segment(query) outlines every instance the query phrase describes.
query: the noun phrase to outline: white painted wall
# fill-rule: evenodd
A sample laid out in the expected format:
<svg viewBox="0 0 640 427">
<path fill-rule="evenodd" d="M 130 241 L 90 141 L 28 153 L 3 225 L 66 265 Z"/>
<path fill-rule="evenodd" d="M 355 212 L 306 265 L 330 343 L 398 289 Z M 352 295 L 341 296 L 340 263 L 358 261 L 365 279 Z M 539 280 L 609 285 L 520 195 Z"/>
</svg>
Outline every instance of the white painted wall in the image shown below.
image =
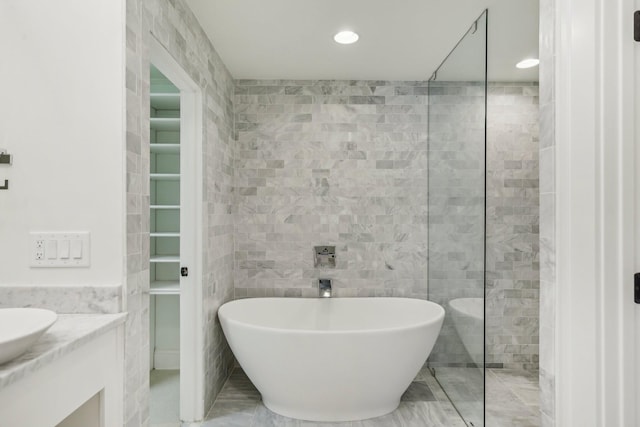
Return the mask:
<svg viewBox="0 0 640 427">
<path fill-rule="evenodd" d="M 151 319 L 154 324 L 154 351 L 152 367 L 156 369 L 180 369 L 180 295 L 159 295 L 154 297 L 155 303 L 155 316 Z"/>
<path fill-rule="evenodd" d="M 0 190 L 0 284 L 27 284 L 110 285 L 121 283 L 124 273 L 125 221 L 124 140 L 125 94 L 124 43 L 124 0 L 62 0 L 53 2 L 26 0 L 3 0 L 0 4 L 0 80 L 3 84 L 0 106 L 0 146 L 14 155 L 14 165 L 0 167 L 0 182 L 10 180 L 10 190 Z M 28 231 L 89 231 L 91 235 L 91 267 L 76 269 L 33 269 L 28 266 Z"/>
</svg>

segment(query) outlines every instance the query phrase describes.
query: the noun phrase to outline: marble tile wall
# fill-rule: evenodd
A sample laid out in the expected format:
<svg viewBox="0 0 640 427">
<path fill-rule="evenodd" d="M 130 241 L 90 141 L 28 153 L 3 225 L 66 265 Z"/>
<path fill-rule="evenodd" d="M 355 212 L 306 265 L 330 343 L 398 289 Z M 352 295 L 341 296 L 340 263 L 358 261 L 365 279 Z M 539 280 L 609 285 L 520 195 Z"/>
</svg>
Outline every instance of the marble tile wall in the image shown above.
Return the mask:
<svg viewBox="0 0 640 427">
<path fill-rule="evenodd" d="M 429 359 L 430 366 L 466 366 L 474 363 L 456 331 L 448 304 L 451 299 L 473 297 L 480 298 L 484 297 L 484 210 L 485 92 L 483 83 L 465 82 L 436 82 L 430 82 L 429 99 L 429 298 L 445 307 L 446 314 L 442 329 Z M 482 340 L 474 353 L 482 355 Z M 483 360 L 481 356 L 474 359 Z"/>
<path fill-rule="evenodd" d="M 203 311 L 205 344 L 203 350 L 205 357 L 205 410 L 212 404 L 233 366 L 233 356 L 224 338 L 216 316 L 218 306 L 233 298 L 233 161 L 234 156 L 233 131 L 233 79 L 184 0 L 127 0 L 126 32 L 127 48 L 127 234 L 127 273 L 126 308 L 128 312 L 125 367 L 126 372 L 125 421 L 127 426 L 144 426 L 149 424 L 149 298 L 148 294 L 149 226 L 149 42 L 151 37 L 155 37 L 200 87 L 203 98 L 203 209 L 204 231 L 201 263 L 203 267 Z"/>
<path fill-rule="evenodd" d="M 537 369 L 538 355 L 539 264 L 538 259 L 538 88 L 536 83 L 490 83 L 488 90 L 486 166 L 487 170 L 486 211 L 486 362 L 488 366 L 518 369 Z M 451 298 L 483 297 L 485 208 L 484 191 L 484 87 L 480 84 L 465 82 L 434 82 L 430 88 L 429 200 L 429 298 L 446 307 Z M 467 366 L 480 357 L 470 357 L 453 325 L 452 317 L 446 316 L 442 331 L 430 358 L 430 366 Z M 477 354 L 481 355 L 483 350 L 481 343 L 477 347 Z"/>
<path fill-rule="evenodd" d="M 555 14 L 556 0 L 540 0 L 540 7 L 540 128 L 540 299 L 540 353 L 541 427 L 555 427 L 555 366 L 554 362 L 555 352 L 555 329 L 556 305 L 555 297 L 556 279 L 555 254 L 556 225 L 555 199 L 556 195 L 555 182 L 555 80 Z"/>
<path fill-rule="evenodd" d="M 236 297 L 281 295 L 288 296 L 316 296 L 318 277 L 333 278 L 334 296 L 408 296 L 425 298 L 427 293 L 427 82 L 349 81 L 270 81 L 238 80 L 235 94 L 237 144 L 236 175 L 237 198 L 235 272 Z M 336 269 L 314 269 L 313 245 L 336 245 Z"/>
<path fill-rule="evenodd" d="M 451 298 L 483 296 L 484 206 L 484 90 L 481 85 L 449 84 L 431 88 L 430 159 L 426 154 L 427 88 L 423 82 L 272 81 L 238 80 L 236 87 L 236 123 L 238 154 L 236 161 L 237 202 L 235 280 L 236 296 L 316 296 L 318 277 L 333 277 L 336 296 L 377 295 L 408 295 L 426 298 L 426 279 L 429 275 L 429 297 L 445 306 Z M 538 248 L 537 119 L 537 86 L 532 84 L 510 85 L 493 84 L 490 91 L 489 195 L 488 206 L 490 309 L 486 319 L 491 325 L 487 362 L 499 367 L 534 368 L 537 363 Z M 472 363 L 448 318 L 431 359 L 433 366 Z M 312 246 L 321 244 L 337 246 L 337 269 L 331 270 L 314 269 Z"/>
<path fill-rule="evenodd" d="M 487 126 L 486 272 L 486 363 L 490 366 L 496 366 L 513 369 L 538 370 L 539 314 L 539 200 L 538 129 L 539 115 L 537 83 L 490 83 L 488 89 Z"/>
<path fill-rule="evenodd" d="M 145 51 L 143 16 L 144 12 L 142 0 L 127 0 L 126 5 L 126 197 L 126 278 L 124 290 L 124 311 L 128 312 L 125 328 L 125 339 L 124 426 L 128 427 L 148 425 L 149 419 L 149 331 L 149 298 L 144 296 L 149 288 L 149 270 L 148 263 L 149 251 L 149 190 L 148 179 L 150 159 L 149 150 L 149 103 L 144 101 L 149 97 L 149 75 L 145 68 L 146 63 L 142 58 L 149 53 Z"/>
<path fill-rule="evenodd" d="M 27 307 L 50 309 L 58 313 L 71 314 L 82 314 L 99 313 L 103 314 L 118 313 L 122 311 L 122 296 L 123 286 L 27 286 L 4 286 L 0 287 L 1 298 L 0 303 L 0 308 Z"/>
</svg>

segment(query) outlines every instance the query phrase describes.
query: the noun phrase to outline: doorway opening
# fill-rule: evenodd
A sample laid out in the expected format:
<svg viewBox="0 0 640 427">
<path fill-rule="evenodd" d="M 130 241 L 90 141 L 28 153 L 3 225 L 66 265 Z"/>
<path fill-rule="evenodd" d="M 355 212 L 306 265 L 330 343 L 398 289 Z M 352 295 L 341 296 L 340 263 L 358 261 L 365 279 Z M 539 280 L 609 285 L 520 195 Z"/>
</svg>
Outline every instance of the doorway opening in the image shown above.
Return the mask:
<svg viewBox="0 0 640 427">
<path fill-rule="evenodd" d="M 201 253 L 202 207 L 202 170 L 201 166 L 202 152 L 201 95 L 197 85 L 162 46 L 152 37 L 150 64 L 150 182 L 150 232 L 149 237 L 150 261 L 150 349 L 151 425 L 200 420 L 204 414 L 202 299 L 202 267 L 197 253 Z"/>
</svg>

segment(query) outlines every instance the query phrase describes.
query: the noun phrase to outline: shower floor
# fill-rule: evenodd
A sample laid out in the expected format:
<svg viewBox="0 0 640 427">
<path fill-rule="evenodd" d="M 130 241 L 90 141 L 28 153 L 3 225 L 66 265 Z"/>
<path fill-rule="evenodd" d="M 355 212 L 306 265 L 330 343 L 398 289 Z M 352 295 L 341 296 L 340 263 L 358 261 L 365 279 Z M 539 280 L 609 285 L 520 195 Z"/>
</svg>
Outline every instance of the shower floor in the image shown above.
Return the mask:
<svg viewBox="0 0 640 427">
<path fill-rule="evenodd" d="M 540 427 L 538 372 L 503 369 L 486 369 L 484 382 L 486 389 L 486 427 Z M 438 379 L 456 405 L 461 414 L 476 427 L 482 427 L 482 398 L 482 389 L 483 381 L 481 372 L 476 368 L 449 368 L 441 367 L 436 369 Z"/>
<path fill-rule="evenodd" d="M 300 427 L 323 426 L 348 427 L 426 427 L 430 426 L 449 427 L 466 427 L 432 375 L 425 369 L 419 374 L 403 396 L 399 408 L 385 416 L 360 421 L 332 423 L 328 422 L 315 422 L 292 419 L 273 413 L 262 404 L 260 395 L 248 378 L 240 368 L 236 368 L 223 388 L 201 427 L 260 427 L 264 426 L 283 427 Z"/>
<path fill-rule="evenodd" d="M 487 427 L 540 427 L 540 392 L 537 371 L 523 371 L 504 369 L 487 369 L 486 376 L 486 423 Z"/>
</svg>

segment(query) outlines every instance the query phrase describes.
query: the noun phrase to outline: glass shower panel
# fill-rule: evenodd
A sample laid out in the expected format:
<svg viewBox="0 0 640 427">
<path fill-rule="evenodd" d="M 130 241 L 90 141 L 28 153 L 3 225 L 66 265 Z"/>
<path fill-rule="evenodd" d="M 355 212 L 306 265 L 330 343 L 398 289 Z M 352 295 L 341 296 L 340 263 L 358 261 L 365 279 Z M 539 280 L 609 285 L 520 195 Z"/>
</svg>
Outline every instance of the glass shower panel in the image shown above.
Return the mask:
<svg viewBox="0 0 640 427">
<path fill-rule="evenodd" d="M 429 299 L 442 305 L 446 312 L 443 328 L 429 359 L 430 369 L 460 414 L 468 424 L 476 427 L 484 425 L 484 315 L 485 275 L 485 170 L 486 124 L 486 80 L 487 12 L 485 11 L 469 30 L 434 74 L 429 82 L 429 181 L 428 185 L 429 207 L 429 252 L 428 279 Z"/>
</svg>

